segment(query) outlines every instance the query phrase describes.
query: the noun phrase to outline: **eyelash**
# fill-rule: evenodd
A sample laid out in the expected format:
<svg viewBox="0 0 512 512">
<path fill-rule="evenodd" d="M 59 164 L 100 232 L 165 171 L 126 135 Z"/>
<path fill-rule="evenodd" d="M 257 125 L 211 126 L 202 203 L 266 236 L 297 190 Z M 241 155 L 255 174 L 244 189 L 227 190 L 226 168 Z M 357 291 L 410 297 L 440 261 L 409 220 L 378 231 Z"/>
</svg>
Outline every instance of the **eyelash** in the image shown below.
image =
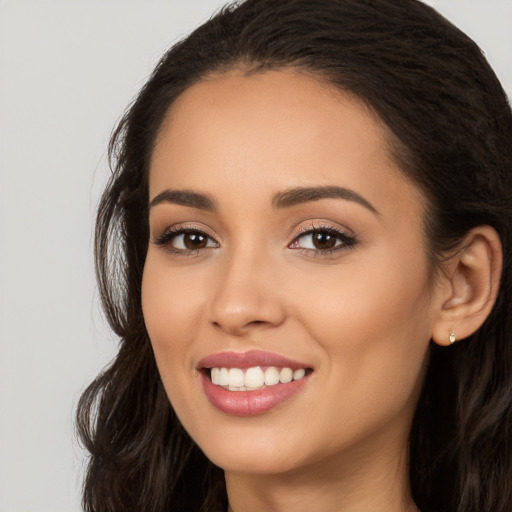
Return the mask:
<svg viewBox="0 0 512 512">
<path fill-rule="evenodd" d="M 330 236 L 335 238 L 337 244 L 335 247 L 328 249 L 316 249 L 297 247 L 293 250 L 298 250 L 302 253 L 310 256 L 319 257 L 329 256 L 339 251 L 350 249 L 355 247 L 358 242 L 354 235 L 350 235 L 338 228 L 331 226 L 310 224 L 310 225 L 302 228 L 297 236 L 296 236 L 288 247 L 290 247 L 298 242 L 298 241 L 316 233 Z"/>
<path fill-rule="evenodd" d="M 328 226 L 312 224 L 306 227 L 303 227 L 288 246 L 293 250 L 297 250 L 304 254 L 316 257 L 329 256 L 338 251 L 350 249 L 356 246 L 358 242 L 356 238 L 333 226 Z M 193 226 L 172 226 L 165 231 L 154 243 L 158 246 L 163 248 L 173 255 L 182 256 L 188 256 L 199 255 L 202 250 L 214 248 L 218 248 L 218 242 L 206 232 Z M 210 241 L 214 242 L 214 246 L 204 247 L 196 249 L 178 249 L 172 246 L 171 242 L 181 235 L 186 235 L 189 234 L 196 234 L 204 237 Z M 307 236 L 313 235 L 316 233 L 334 237 L 337 245 L 329 249 L 316 249 L 300 247 L 291 247 Z"/>
<path fill-rule="evenodd" d="M 203 248 L 195 249 L 175 249 L 170 243 L 178 237 L 178 236 L 190 234 L 197 234 L 203 236 L 208 239 L 214 241 L 218 246 L 218 244 L 209 234 L 202 230 L 192 226 L 173 226 L 168 228 L 154 243 L 158 246 L 163 248 L 173 255 L 182 256 L 189 256 L 198 255 Z"/>
</svg>

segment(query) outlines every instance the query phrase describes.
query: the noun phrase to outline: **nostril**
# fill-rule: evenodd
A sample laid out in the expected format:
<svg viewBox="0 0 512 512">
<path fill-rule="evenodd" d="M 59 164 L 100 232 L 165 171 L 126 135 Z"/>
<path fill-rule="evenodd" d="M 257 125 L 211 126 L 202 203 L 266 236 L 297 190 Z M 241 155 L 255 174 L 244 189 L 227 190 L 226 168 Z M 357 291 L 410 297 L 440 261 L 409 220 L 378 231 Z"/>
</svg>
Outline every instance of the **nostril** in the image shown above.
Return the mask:
<svg viewBox="0 0 512 512">
<path fill-rule="evenodd" d="M 252 320 L 248 322 L 242 321 L 236 321 L 237 319 L 230 318 L 223 321 L 212 321 L 211 325 L 212 324 L 215 329 L 219 329 L 230 334 L 237 335 L 244 335 L 248 329 L 255 328 L 260 328 L 266 326 L 271 326 L 273 323 L 263 320 Z"/>
</svg>

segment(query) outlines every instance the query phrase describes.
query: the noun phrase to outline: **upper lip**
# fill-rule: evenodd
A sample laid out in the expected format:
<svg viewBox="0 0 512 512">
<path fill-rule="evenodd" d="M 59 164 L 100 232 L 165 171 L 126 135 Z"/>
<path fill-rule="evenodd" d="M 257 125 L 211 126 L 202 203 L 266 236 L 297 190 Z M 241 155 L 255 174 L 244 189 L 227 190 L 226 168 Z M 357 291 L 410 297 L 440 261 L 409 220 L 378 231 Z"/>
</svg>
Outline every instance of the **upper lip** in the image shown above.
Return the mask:
<svg viewBox="0 0 512 512">
<path fill-rule="evenodd" d="M 312 368 L 308 364 L 293 360 L 275 353 L 255 350 L 244 352 L 237 352 L 229 351 L 212 354 L 200 360 L 198 364 L 198 369 L 207 369 L 217 367 L 219 368 L 224 367 L 245 369 L 258 366 L 265 366 L 286 367 L 295 370 L 303 368 Z"/>
</svg>

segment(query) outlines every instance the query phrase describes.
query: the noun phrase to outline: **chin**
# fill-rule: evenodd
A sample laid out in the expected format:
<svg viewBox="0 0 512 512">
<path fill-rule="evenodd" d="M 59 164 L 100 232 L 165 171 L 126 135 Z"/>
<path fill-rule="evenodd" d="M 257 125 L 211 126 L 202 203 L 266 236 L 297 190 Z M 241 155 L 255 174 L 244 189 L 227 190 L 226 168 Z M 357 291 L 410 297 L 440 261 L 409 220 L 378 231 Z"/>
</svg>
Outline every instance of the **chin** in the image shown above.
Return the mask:
<svg viewBox="0 0 512 512">
<path fill-rule="evenodd" d="M 205 453 L 209 460 L 227 472 L 257 475 L 274 475 L 286 473 L 294 470 L 299 466 L 296 462 L 287 457 L 277 453 L 256 452 L 252 449 L 247 452 L 230 453 L 223 452 Z"/>
<path fill-rule="evenodd" d="M 220 431 L 209 428 L 205 435 L 193 436 L 196 442 L 209 460 L 226 471 L 238 473 L 263 474 L 276 474 L 291 471 L 303 464 L 307 458 L 306 450 L 301 450 L 300 447 L 305 448 L 305 442 L 296 440 L 294 436 L 289 436 L 285 428 L 275 427 L 271 429 L 251 428 L 238 428 L 229 429 L 221 428 Z"/>
</svg>

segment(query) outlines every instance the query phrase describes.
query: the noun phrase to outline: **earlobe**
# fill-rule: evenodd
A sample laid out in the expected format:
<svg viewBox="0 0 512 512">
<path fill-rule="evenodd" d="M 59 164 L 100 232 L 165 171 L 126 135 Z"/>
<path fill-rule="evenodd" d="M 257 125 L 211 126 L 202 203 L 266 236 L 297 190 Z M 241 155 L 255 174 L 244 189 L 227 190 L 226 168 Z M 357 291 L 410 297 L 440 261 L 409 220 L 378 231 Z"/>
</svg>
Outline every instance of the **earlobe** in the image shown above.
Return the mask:
<svg viewBox="0 0 512 512">
<path fill-rule="evenodd" d="M 478 226 L 470 231 L 465 238 L 460 248 L 450 259 L 447 263 L 447 271 L 445 278 L 444 295 L 440 298 L 437 319 L 433 327 L 432 338 L 434 342 L 440 345 L 447 345 L 470 336 L 482 325 L 494 306 L 498 293 L 502 267 L 502 253 L 500 239 L 495 230 L 489 226 Z"/>
</svg>

